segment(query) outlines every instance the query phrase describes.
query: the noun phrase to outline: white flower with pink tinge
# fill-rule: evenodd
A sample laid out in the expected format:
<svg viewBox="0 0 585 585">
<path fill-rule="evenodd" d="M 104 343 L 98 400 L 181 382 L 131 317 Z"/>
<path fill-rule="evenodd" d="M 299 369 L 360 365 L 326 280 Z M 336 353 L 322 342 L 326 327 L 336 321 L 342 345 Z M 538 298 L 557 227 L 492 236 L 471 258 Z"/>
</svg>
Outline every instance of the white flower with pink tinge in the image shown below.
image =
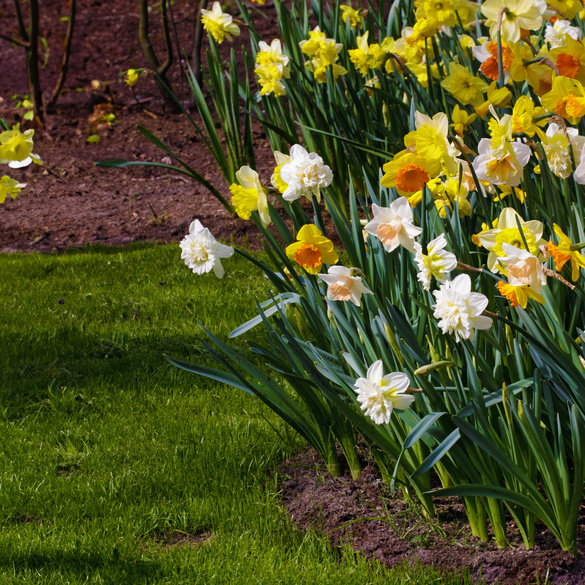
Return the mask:
<svg viewBox="0 0 585 585">
<path fill-rule="evenodd" d="M 181 257 L 192 271 L 196 274 L 210 273 L 211 269 L 218 278 L 222 278 L 224 274 L 224 270 L 222 265 L 220 259 L 230 257 L 235 252 L 232 247 L 218 243 L 208 229 L 203 227 L 198 219 L 191 223 L 188 235 L 181 241 L 180 246 L 182 250 Z"/>
<path fill-rule="evenodd" d="M 363 294 L 372 294 L 372 291 L 367 288 L 363 283 L 361 277 L 352 275 L 352 269 L 341 266 L 331 266 L 326 274 L 317 276 L 328 285 L 327 295 L 327 299 L 339 301 L 349 301 L 359 307 L 361 299 Z"/>
<path fill-rule="evenodd" d="M 389 207 L 383 207 L 373 204 L 372 209 L 374 217 L 364 228 L 366 232 L 380 239 L 386 251 L 391 252 L 401 245 L 411 252 L 415 253 L 414 244 L 414 239 L 422 232 L 422 228 L 416 227 L 413 223 L 413 216 L 412 209 L 406 197 L 400 197 L 392 202 Z"/>
<path fill-rule="evenodd" d="M 406 393 L 410 385 L 410 381 L 407 374 L 395 372 L 383 376 L 383 360 L 378 360 L 369 367 L 365 378 L 357 378 L 354 388 L 357 394 L 357 399 L 365 413 L 377 424 L 388 424 L 393 409 L 406 410 L 415 399 L 413 395 Z"/>
</svg>

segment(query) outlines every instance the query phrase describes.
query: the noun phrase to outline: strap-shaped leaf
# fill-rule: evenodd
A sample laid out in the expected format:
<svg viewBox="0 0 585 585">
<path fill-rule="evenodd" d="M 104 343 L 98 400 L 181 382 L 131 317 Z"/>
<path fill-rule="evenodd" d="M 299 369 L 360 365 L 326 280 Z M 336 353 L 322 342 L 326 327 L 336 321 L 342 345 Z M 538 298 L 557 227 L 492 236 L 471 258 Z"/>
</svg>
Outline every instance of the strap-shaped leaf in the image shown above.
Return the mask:
<svg viewBox="0 0 585 585">
<path fill-rule="evenodd" d="M 456 429 L 450 433 L 440 444 L 422 463 L 416 471 L 413 476 L 415 478 L 421 475 L 429 470 L 448 453 L 451 448 L 460 438 L 460 433 L 459 429 Z"/>
<path fill-rule="evenodd" d="M 264 316 L 268 317 L 278 311 L 279 307 L 283 307 L 287 304 L 292 303 L 298 303 L 300 298 L 299 294 L 293 293 L 285 293 L 276 297 L 275 297 L 273 301 L 266 301 L 260 305 L 262 309 Z M 229 334 L 229 338 L 234 338 L 239 336 L 253 328 L 262 322 L 264 318 L 260 314 L 245 323 L 239 326 Z M 276 303 L 271 307 L 265 309 L 266 303 Z M 291 295 L 286 297 L 285 295 Z"/>
<path fill-rule="evenodd" d="M 427 415 L 414 426 L 405 439 L 404 444 L 404 449 L 408 449 L 421 439 L 422 437 L 433 424 L 437 420 L 446 413 L 444 412 L 435 412 Z"/>
</svg>

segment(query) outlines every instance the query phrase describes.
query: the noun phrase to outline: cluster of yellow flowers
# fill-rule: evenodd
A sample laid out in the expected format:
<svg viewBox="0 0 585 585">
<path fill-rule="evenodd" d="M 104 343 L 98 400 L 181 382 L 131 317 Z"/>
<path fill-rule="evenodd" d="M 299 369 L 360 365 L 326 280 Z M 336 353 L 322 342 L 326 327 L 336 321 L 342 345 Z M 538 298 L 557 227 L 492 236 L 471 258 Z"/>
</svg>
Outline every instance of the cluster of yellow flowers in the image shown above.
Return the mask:
<svg viewBox="0 0 585 585">
<path fill-rule="evenodd" d="M 305 67 L 314 74 L 315 79 L 320 83 L 326 82 L 327 78 L 327 71 L 330 70 L 335 82 L 338 77 L 347 73 L 346 69 L 337 63 L 340 51 L 344 46 L 340 43 L 336 43 L 334 39 L 327 38 L 317 25 L 314 30 L 309 32 L 309 39 L 300 42 L 301 49 L 304 54 L 311 57 L 311 60 L 305 63 Z"/>
<path fill-rule="evenodd" d="M 270 45 L 261 40 L 259 43 L 259 51 L 256 56 L 256 62 L 257 66 L 254 71 L 258 78 L 261 88 L 260 95 L 272 95 L 279 97 L 287 93 L 281 79 L 288 79 L 290 75 L 289 62 L 289 57 L 283 54 L 280 40 L 274 39 Z"/>
</svg>

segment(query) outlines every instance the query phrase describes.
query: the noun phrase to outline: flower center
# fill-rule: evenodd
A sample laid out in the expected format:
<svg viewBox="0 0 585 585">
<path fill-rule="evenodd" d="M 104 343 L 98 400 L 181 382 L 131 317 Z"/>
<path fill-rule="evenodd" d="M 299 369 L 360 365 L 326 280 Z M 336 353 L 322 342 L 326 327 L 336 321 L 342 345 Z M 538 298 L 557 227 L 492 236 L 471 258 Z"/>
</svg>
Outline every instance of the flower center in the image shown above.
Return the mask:
<svg viewBox="0 0 585 585">
<path fill-rule="evenodd" d="M 565 109 L 568 116 L 574 118 L 582 118 L 585 114 L 585 98 L 573 95 L 569 95 L 566 99 Z"/>
<path fill-rule="evenodd" d="M 573 56 L 566 53 L 562 53 L 558 55 L 556 66 L 557 65 L 560 75 L 574 79 L 579 72 L 579 61 Z"/>
<path fill-rule="evenodd" d="M 351 298 L 351 279 L 345 278 L 346 279 L 341 279 L 335 283 L 331 284 L 329 289 L 331 294 L 336 300 L 345 301 L 349 301 Z"/>
<path fill-rule="evenodd" d="M 388 223 L 379 225 L 376 231 L 377 236 L 383 244 L 392 246 L 398 242 L 398 235 L 403 225 L 399 222 Z"/>
<path fill-rule="evenodd" d="M 321 252 L 317 246 L 313 244 L 303 244 L 295 251 L 295 261 L 304 268 L 316 268 L 322 265 L 322 261 Z"/>
<path fill-rule="evenodd" d="M 204 246 L 197 242 L 191 244 L 190 248 L 191 252 L 191 256 L 194 262 L 203 263 L 208 260 L 208 253 Z"/>
<path fill-rule="evenodd" d="M 421 190 L 429 180 L 429 175 L 420 167 L 412 163 L 409 163 L 399 170 L 396 176 L 396 186 L 401 191 L 412 193 Z"/>
</svg>

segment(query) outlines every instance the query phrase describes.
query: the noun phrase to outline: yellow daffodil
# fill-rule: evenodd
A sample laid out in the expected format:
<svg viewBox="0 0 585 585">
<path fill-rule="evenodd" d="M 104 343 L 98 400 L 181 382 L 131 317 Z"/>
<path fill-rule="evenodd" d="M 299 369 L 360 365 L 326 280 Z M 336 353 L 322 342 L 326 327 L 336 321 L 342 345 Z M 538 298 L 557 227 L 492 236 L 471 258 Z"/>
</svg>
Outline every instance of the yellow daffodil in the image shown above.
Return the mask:
<svg viewBox="0 0 585 585">
<path fill-rule="evenodd" d="M 271 222 L 267 198 L 266 191 L 261 184 L 257 172 L 252 169 L 248 166 L 242 166 L 236 174 L 239 184 L 234 183 L 230 187 L 230 191 L 232 195 L 232 203 L 239 217 L 246 220 L 250 220 L 252 211 L 258 211 L 263 226 L 267 227 Z"/>
<path fill-rule="evenodd" d="M 453 122 L 451 125 L 454 131 L 458 136 L 463 137 L 464 133 L 467 132 L 470 126 L 475 120 L 477 118 L 477 114 L 468 114 L 466 110 L 459 107 L 459 105 L 455 105 L 451 115 Z"/>
<path fill-rule="evenodd" d="M 474 108 L 476 112 L 483 120 L 488 113 L 490 106 L 500 108 L 507 108 L 512 98 L 512 93 L 505 87 L 497 88 L 497 83 L 495 80 L 489 87 L 487 91 L 487 100 Z"/>
<path fill-rule="evenodd" d="M 21 132 L 18 124 L 11 129 L 0 133 L 0 164 L 8 164 L 9 167 L 16 168 L 27 166 L 32 162 L 43 164 L 39 156 L 32 153 L 34 145 L 33 140 L 34 130 L 31 129 Z"/>
<path fill-rule="evenodd" d="M 343 4 L 339 6 L 342 13 L 342 20 L 347 23 L 348 20 L 351 28 L 357 27 L 361 27 L 363 23 L 363 11 L 361 10 L 352 8 L 351 6 Z"/>
<path fill-rule="evenodd" d="M 220 3 L 216 1 L 213 3 L 211 11 L 202 9 L 201 12 L 204 29 L 208 31 L 217 43 L 222 43 L 225 37 L 229 41 L 233 41 L 232 37 L 240 35 L 240 29 L 233 21 L 233 17 L 227 14 L 222 11 Z"/>
<path fill-rule="evenodd" d="M 548 54 L 551 61 L 555 64 L 560 75 L 572 79 L 576 79 L 582 83 L 585 83 L 585 47 L 582 41 L 577 41 L 567 35 L 565 46 L 553 49 Z"/>
<path fill-rule="evenodd" d="M 9 176 L 2 176 L 0 179 L 0 204 L 4 203 L 7 197 L 16 198 L 19 194 L 22 188 L 27 185 L 24 183 L 19 183 L 15 180 L 10 178 Z"/>
<path fill-rule="evenodd" d="M 406 150 L 397 154 L 391 162 L 386 163 L 383 167 L 384 174 L 381 180 L 381 186 L 388 188 L 395 188 L 400 195 L 407 195 L 421 190 L 431 177 L 433 167 L 425 158 Z"/>
<path fill-rule="evenodd" d="M 449 63 L 449 74 L 441 83 L 442 87 L 448 91 L 463 105 L 468 105 L 479 106 L 483 101 L 483 95 L 487 90 L 489 86 L 486 82 L 472 74 L 467 67 L 454 63 Z"/>
<path fill-rule="evenodd" d="M 271 183 L 281 194 L 285 192 L 288 188 L 288 184 L 282 180 L 280 172 L 284 164 L 289 163 L 291 159 L 290 155 L 284 154 L 278 151 L 275 151 L 274 154 L 277 165 L 271 178 Z"/>
<path fill-rule="evenodd" d="M 131 87 L 135 85 L 138 81 L 142 72 L 145 70 L 143 69 L 130 69 L 126 71 L 124 79 L 127 85 Z"/>
<path fill-rule="evenodd" d="M 320 61 L 320 66 L 326 67 L 336 62 L 339 53 L 342 49 L 343 45 L 330 38 L 326 38 L 325 34 L 317 26 L 314 30 L 309 32 L 309 40 L 302 40 L 299 44 L 303 53 Z"/>
<path fill-rule="evenodd" d="M 512 116 L 512 128 L 514 133 L 524 133 L 532 138 L 536 132 L 542 140 L 542 133 L 539 128 L 547 124 L 547 119 L 538 119 L 546 115 L 546 110 L 541 106 L 535 106 L 533 100 L 528 96 L 520 96 L 514 105 Z"/>
<path fill-rule="evenodd" d="M 553 224 L 555 234 L 559 240 L 559 245 L 554 245 L 550 240 L 547 245 L 548 252 L 553 256 L 556 270 L 560 272 L 565 264 L 570 261 L 571 263 L 571 277 L 573 281 L 578 280 L 580 268 L 585 268 L 585 257 L 577 250 L 573 250 L 573 244 L 570 238 L 564 233 L 559 225 Z"/>
<path fill-rule="evenodd" d="M 420 0 L 416 14 L 418 19 L 423 17 L 431 21 L 436 22 L 438 26 L 453 26 L 458 23 L 453 0 Z"/>
<path fill-rule="evenodd" d="M 318 274 L 323 264 L 333 265 L 338 261 L 338 257 L 334 250 L 334 246 L 332 242 L 322 234 L 322 232 L 314 225 L 304 225 L 299 231 L 297 235 L 297 241 L 286 248 L 287 257 L 291 260 L 296 262 L 306 270 L 310 274 Z"/>
<path fill-rule="evenodd" d="M 553 112 L 564 118 L 572 124 L 577 124 L 585 114 L 585 89 L 579 81 L 570 79 L 566 77 L 559 76 L 554 79 L 552 87 L 550 91 L 541 97 L 542 106 L 549 112 Z"/>
</svg>

